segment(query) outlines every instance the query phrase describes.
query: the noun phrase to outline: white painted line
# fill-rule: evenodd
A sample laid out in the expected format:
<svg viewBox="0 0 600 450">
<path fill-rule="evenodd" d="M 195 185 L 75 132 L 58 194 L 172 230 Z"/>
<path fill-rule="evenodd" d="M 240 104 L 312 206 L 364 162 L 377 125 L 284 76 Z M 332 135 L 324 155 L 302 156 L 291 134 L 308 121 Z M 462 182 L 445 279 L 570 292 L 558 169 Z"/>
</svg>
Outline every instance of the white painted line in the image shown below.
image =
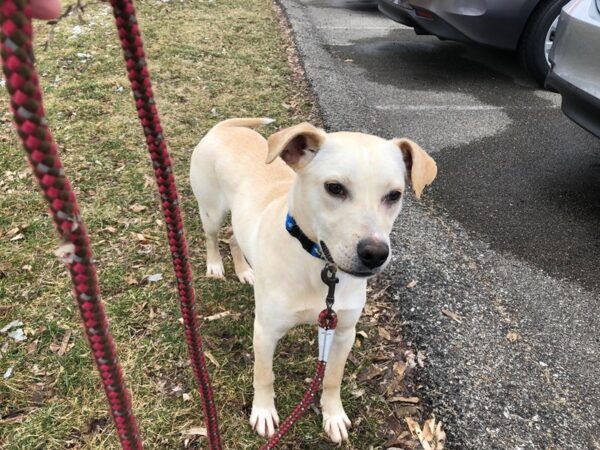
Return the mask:
<svg viewBox="0 0 600 450">
<path fill-rule="evenodd" d="M 389 30 L 399 28 L 395 26 L 389 27 L 367 27 L 345 26 L 321 26 L 320 29 L 341 30 L 346 30 L 350 29 L 355 30 Z"/>
<path fill-rule="evenodd" d="M 481 105 L 375 105 L 376 109 L 385 111 L 392 110 L 424 111 L 433 110 L 470 111 L 484 111 L 509 110 L 513 109 L 520 110 L 533 110 L 556 109 L 560 106 L 538 106 L 534 107 L 524 106 L 503 106 Z"/>
</svg>

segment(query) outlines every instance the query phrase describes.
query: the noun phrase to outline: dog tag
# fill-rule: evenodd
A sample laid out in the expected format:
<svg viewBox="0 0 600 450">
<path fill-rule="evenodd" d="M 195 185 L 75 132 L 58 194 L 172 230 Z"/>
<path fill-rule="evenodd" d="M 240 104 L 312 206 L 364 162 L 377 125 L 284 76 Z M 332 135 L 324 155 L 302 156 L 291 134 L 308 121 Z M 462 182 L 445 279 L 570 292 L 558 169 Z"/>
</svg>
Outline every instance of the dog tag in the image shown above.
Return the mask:
<svg viewBox="0 0 600 450">
<path fill-rule="evenodd" d="M 319 361 L 328 362 L 328 356 L 330 351 L 334 336 L 335 330 L 331 329 L 327 329 L 319 327 L 318 335 L 319 349 Z"/>
</svg>

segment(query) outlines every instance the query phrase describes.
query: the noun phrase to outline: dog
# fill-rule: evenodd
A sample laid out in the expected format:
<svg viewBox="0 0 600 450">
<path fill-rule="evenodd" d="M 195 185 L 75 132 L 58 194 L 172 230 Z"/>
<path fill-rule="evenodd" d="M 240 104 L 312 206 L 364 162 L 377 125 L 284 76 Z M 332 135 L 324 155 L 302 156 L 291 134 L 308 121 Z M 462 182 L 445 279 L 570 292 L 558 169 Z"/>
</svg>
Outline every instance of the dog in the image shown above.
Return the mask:
<svg viewBox="0 0 600 450">
<path fill-rule="evenodd" d="M 351 132 L 328 133 L 306 122 L 274 133 L 266 140 L 252 129 L 273 122 L 265 118 L 234 118 L 215 125 L 196 146 L 191 159 L 190 178 L 192 190 L 197 200 L 206 237 L 207 273 L 209 277 L 224 278 L 224 268 L 218 246 L 218 231 L 230 210 L 233 233 L 229 242 L 236 274 L 241 282 L 253 284 L 255 297 L 253 402 L 250 423 L 260 435 L 271 436 L 279 422 L 275 401 L 272 363 L 277 342 L 291 328 L 300 324 L 313 324 L 324 305 L 327 288 L 320 275 L 325 262 L 319 256 L 319 242 L 325 242 L 338 269 L 338 282 L 334 308 L 339 319 L 325 373 L 321 398 L 324 431 L 335 444 L 347 439 L 351 423 L 343 408 L 340 392 L 345 362 L 355 340 L 355 327 L 365 305 L 367 279 L 381 272 L 391 258 L 389 233 L 400 211 L 408 180 L 416 197 L 420 198 L 423 189 L 433 181 L 437 173 L 436 163 L 421 147 L 406 138 L 389 140 L 366 134 Z M 291 228 L 296 228 L 303 237 L 291 234 Z"/>
</svg>

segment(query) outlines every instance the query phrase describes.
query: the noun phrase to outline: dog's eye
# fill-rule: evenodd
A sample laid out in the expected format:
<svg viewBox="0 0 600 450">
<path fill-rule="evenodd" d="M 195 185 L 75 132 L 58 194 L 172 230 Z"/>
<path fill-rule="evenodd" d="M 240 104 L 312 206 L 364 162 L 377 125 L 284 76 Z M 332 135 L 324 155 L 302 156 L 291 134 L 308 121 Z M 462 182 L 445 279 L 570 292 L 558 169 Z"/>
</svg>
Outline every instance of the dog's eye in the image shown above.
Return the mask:
<svg viewBox="0 0 600 450">
<path fill-rule="evenodd" d="M 342 198 L 346 197 L 347 193 L 345 188 L 342 184 L 335 182 L 327 182 L 329 183 L 325 183 L 325 188 L 328 193 L 333 196 Z"/>
<path fill-rule="evenodd" d="M 399 191 L 395 190 L 390 192 L 384 197 L 384 200 L 388 203 L 394 203 L 400 200 L 402 193 Z"/>
</svg>

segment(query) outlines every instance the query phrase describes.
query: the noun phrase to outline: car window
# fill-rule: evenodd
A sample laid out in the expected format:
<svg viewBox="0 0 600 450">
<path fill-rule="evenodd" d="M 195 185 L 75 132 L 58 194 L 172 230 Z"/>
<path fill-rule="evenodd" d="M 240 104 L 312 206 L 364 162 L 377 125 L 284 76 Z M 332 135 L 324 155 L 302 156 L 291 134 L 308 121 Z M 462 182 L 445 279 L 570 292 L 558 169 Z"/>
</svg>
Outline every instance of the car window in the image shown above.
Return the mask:
<svg viewBox="0 0 600 450">
<path fill-rule="evenodd" d="M 596 7 L 597 9 L 599 13 L 600 11 L 600 0 L 596 0 L 595 3 L 596 3 Z"/>
</svg>

